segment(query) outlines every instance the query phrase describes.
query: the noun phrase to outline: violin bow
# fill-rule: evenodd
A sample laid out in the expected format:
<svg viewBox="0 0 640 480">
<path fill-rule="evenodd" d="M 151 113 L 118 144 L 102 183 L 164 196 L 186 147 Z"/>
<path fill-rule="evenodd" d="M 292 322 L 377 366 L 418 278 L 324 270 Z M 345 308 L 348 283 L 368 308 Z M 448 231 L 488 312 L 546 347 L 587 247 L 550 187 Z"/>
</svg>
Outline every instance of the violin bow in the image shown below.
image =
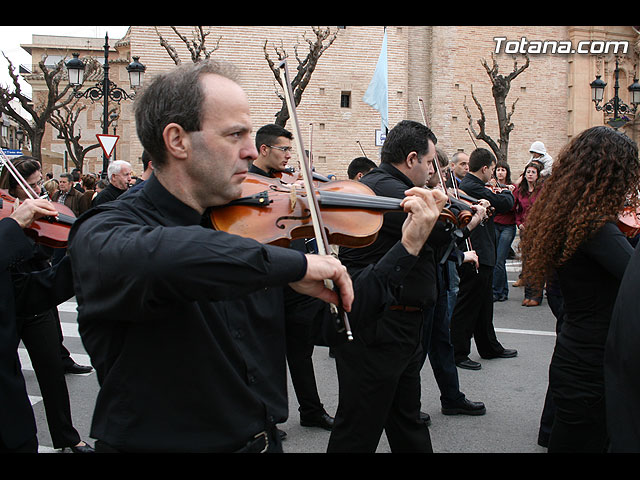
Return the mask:
<svg viewBox="0 0 640 480">
<path fill-rule="evenodd" d="M 368 158 L 359 140 L 356 140 L 356 142 L 358 145 L 361 151 L 363 156 Z"/>
<path fill-rule="evenodd" d="M 296 142 L 297 152 L 300 159 L 304 185 L 308 195 L 308 204 L 312 220 L 313 227 L 318 246 L 318 254 L 323 255 L 327 255 L 330 251 L 330 247 L 325 229 L 320 212 L 318 200 L 314 192 L 310 162 L 306 154 L 302 141 L 301 129 L 298 121 L 297 114 L 293 100 L 293 94 L 286 59 L 281 62 L 279 67 L 284 72 L 283 89 L 288 109 L 293 125 L 296 138 Z M 339 332 L 345 331 L 349 341 L 354 339 L 346 312 L 340 307 L 330 303 L 331 312 L 336 320 Z M 333 281 L 326 279 L 324 284 L 333 291 L 334 287 Z"/>
<path fill-rule="evenodd" d="M 445 179 L 440 168 L 438 156 L 436 150 L 434 160 L 436 167 L 444 193 L 447 194 Z M 418 97 L 420 108 L 424 125 L 430 128 L 428 120 L 427 121 L 426 111 L 422 97 Z M 455 178 L 452 178 L 452 184 L 454 196 L 458 201 L 460 198 Z M 464 240 L 469 251 L 473 250 L 470 238 L 468 237 Z M 478 269 L 476 267 L 475 271 L 478 273 Z"/>
</svg>

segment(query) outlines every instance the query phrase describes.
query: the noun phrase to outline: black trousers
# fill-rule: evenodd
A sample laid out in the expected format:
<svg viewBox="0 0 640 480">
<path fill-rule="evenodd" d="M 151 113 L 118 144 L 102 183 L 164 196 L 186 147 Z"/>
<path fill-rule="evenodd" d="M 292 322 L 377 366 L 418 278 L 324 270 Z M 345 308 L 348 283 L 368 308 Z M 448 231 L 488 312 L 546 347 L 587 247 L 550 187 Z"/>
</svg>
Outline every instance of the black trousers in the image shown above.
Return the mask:
<svg viewBox="0 0 640 480">
<path fill-rule="evenodd" d="M 308 327 L 304 325 L 296 325 L 288 324 L 286 335 L 287 361 L 292 382 L 299 405 L 299 412 L 301 417 L 306 417 L 324 413 L 325 411 L 317 390 L 317 385 L 312 357 L 314 349 L 314 345 L 311 341 L 308 332 Z"/>
<path fill-rule="evenodd" d="M 455 362 L 459 362 L 468 357 L 471 351 L 471 339 L 474 339 L 478 352 L 482 358 L 494 358 L 503 352 L 504 348 L 497 339 L 493 323 L 493 297 L 492 288 L 494 267 L 480 264 L 477 274 L 472 264 L 466 263 L 459 267 L 460 282 L 457 300 L 451 319 L 451 341 L 454 347 Z"/>
<path fill-rule="evenodd" d="M 45 313 L 30 317 L 21 317 L 17 319 L 18 334 L 29 354 L 43 399 L 48 424 L 54 448 L 63 448 L 77 445 L 80 441 L 80 436 L 72 424 L 72 420 L 69 397 L 61 354 L 60 341 L 60 326 L 58 317 L 52 310 Z"/>
<path fill-rule="evenodd" d="M 423 361 L 421 338 L 424 311 L 412 312 L 390 311 L 385 313 L 375 334 L 371 337 L 354 333 L 354 340 L 334 348 L 339 384 L 339 403 L 327 450 L 330 453 L 344 452 L 353 453 L 375 453 L 384 430 L 393 453 L 411 452 L 429 453 L 433 451 L 428 427 L 420 419 L 420 371 Z"/>
</svg>

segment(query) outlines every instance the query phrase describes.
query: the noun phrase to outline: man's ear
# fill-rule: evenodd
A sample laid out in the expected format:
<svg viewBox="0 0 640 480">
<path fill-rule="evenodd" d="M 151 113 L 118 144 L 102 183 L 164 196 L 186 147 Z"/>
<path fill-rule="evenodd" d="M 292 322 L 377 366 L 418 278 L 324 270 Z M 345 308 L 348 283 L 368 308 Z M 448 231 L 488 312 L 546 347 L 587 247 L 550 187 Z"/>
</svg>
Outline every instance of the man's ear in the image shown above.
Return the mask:
<svg viewBox="0 0 640 480">
<path fill-rule="evenodd" d="M 178 159 L 186 159 L 191 146 L 191 139 L 189 135 L 182 126 L 176 123 L 171 123 L 166 125 L 163 131 L 163 138 L 168 154 Z"/>
<path fill-rule="evenodd" d="M 412 168 L 417 162 L 418 164 L 418 156 L 417 152 L 413 151 L 407 155 L 405 159 L 405 163 L 407 167 Z"/>
</svg>

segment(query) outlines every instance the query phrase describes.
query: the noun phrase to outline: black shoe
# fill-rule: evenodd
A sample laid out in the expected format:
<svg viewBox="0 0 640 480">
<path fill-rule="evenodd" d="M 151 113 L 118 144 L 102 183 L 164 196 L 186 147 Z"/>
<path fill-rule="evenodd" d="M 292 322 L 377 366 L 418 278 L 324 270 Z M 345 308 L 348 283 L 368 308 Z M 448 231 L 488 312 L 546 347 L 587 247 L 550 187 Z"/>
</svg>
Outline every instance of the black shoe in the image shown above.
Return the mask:
<svg viewBox="0 0 640 480">
<path fill-rule="evenodd" d="M 286 439 L 287 435 L 288 434 L 284 431 L 278 428 L 276 428 L 277 432 L 280 437 L 280 440 L 283 441 Z"/>
<path fill-rule="evenodd" d="M 419 415 L 420 420 L 428 427 L 431 425 L 431 420 L 430 415 L 424 412 L 420 412 Z"/>
<path fill-rule="evenodd" d="M 317 427 L 322 428 L 326 430 L 332 430 L 334 422 L 334 418 L 329 415 L 325 412 L 312 416 L 304 417 L 301 416 L 300 421 L 300 425 L 307 427 Z"/>
<path fill-rule="evenodd" d="M 456 366 L 460 368 L 472 370 L 480 370 L 481 368 L 481 364 L 477 362 L 473 361 L 466 357 L 463 361 L 456 362 Z"/>
<path fill-rule="evenodd" d="M 500 358 L 512 358 L 516 357 L 518 353 L 517 350 L 513 349 L 504 349 L 502 353 L 497 356 Z"/>
<path fill-rule="evenodd" d="M 472 402 L 465 398 L 465 399 L 456 405 L 452 407 L 442 407 L 442 413 L 445 415 L 455 415 L 459 414 L 470 415 L 484 415 L 486 411 L 485 405 L 481 402 Z"/>
<path fill-rule="evenodd" d="M 503 349 L 502 353 L 495 354 L 488 356 L 480 356 L 484 359 L 505 358 L 512 358 L 516 357 L 518 353 L 517 350 L 513 349 Z"/>
<path fill-rule="evenodd" d="M 73 362 L 64 366 L 65 373 L 74 374 L 85 374 L 91 372 L 94 368 L 90 366 L 84 366 L 76 364 L 78 363 Z"/>
<path fill-rule="evenodd" d="M 95 453 L 95 452 L 94 448 L 84 442 L 81 442 L 84 444 L 75 446 L 68 447 L 71 451 L 73 453 Z"/>
</svg>

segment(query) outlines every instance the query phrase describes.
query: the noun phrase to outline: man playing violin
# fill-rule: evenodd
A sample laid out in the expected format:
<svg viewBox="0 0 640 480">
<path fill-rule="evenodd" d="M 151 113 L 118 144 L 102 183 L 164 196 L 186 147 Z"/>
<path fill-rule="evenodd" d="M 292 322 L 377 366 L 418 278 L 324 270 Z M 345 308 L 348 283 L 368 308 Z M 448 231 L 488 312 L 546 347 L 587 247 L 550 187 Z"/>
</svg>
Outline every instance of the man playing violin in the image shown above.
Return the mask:
<svg viewBox="0 0 640 480">
<path fill-rule="evenodd" d="M 420 419 L 420 370 L 424 360 L 421 337 L 422 330 L 426 327 L 428 310 L 436 301 L 436 246 L 452 242 L 452 230 L 441 221 L 433 229 L 403 281 L 393 290 L 391 299 L 375 315 L 375 321 L 361 326 L 354 326 L 354 341 L 334 348 L 339 380 L 339 404 L 328 447 L 328 452 L 375 452 L 384 430 L 392 452 L 432 452 L 432 446 L 428 426 Z M 380 165 L 359 180 L 379 195 L 394 198 L 403 198 L 406 190 L 416 186 L 424 186 L 433 174 L 436 137 L 428 127 L 413 121 L 402 121 L 389 132 L 382 148 Z M 376 264 L 402 236 L 406 213 L 400 212 L 385 213 L 382 227 L 376 240 L 372 245 L 361 248 L 341 248 L 339 258 L 354 276 Z"/>
<path fill-rule="evenodd" d="M 287 360 L 292 383 L 299 403 L 300 422 L 304 426 L 312 426 L 330 430 L 333 424 L 333 419 L 326 411 L 319 397 L 312 358 L 314 347 L 313 342 L 308 334 L 309 324 L 305 315 L 301 314 L 297 322 L 290 316 L 286 331 L 287 339 Z M 274 124 L 268 124 L 258 129 L 255 138 L 255 144 L 258 156 L 249 168 L 249 172 L 271 178 L 280 178 L 291 157 L 291 143 L 293 139 L 293 134 L 281 126 Z M 291 247 L 305 253 L 314 253 L 315 240 L 297 239 L 291 242 Z M 281 435 L 285 434 L 282 430 Z"/>
<path fill-rule="evenodd" d="M 250 162 L 257 158 L 247 96 L 226 67 L 210 60 L 191 64 L 185 64 L 155 77 L 136 98 L 135 113 L 137 132 L 143 147 L 153 159 L 154 173 L 138 191 L 88 211 L 73 226 L 69 247 L 78 302 L 79 333 L 96 369 L 100 386 L 90 433 L 96 440 L 96 451 L 153 452 L 224 452 L 283 451 L 275 425 L 286 420 L 288 411 L 285 347 L 285 316 L 291 312 L 287 292 L 292 289 L 318 305 L 319 316 L 330 310 L 325 302 L 342 305 L 355 321 L 368 318 L 405 274 L 407 264 L 414 263 L 443 206 L 445 197 L 420 189 L 409 190 L 402 204 L 410 214 L 402 239 L 373 269 L 352 280 L 338 259 L 269 245 L 202 226 L 203 216 L 209 207 L 224 205 L 240 197 Z M 332 280 L 338 291 L 326 288 L 324 280 Z M 136 367 L 142 362 L 149 367 L 143 370 Z"/>
<path fill-rule="evenodd" d="M 517 356 L 517 351 L 513 349 L 505 349 L 497 339 L 493 325 L 493 295 L 492 290 L 493 274 L 496 258 L 496 247 L 493 217 L 490 217 L 484 226 L 473 230 L 470 237 L 479 260 L 479 266 L 476 270 L 465 264 L 458 268 L 460 279 L 460 288 L 451 320 L 451 337 L 455 352 L 455 359 L 458 367 L 473 370 L 480 370 L 481 364 L 470 359 L 471 339 L 473 337 L 481 358 L 509 358 Z M 495 157 L 487 149 L 479 148 L 472 152 L 469 159 L 469 172 L 460 182 L 460 189 L 475 198 L 488 200 L 497 213 L 507 212 L 513 207 L 514 199 L 510 189 L 505 187 L 498 194 L 485 186 L 490 181 L 496 162 Z"/>
</svg>

